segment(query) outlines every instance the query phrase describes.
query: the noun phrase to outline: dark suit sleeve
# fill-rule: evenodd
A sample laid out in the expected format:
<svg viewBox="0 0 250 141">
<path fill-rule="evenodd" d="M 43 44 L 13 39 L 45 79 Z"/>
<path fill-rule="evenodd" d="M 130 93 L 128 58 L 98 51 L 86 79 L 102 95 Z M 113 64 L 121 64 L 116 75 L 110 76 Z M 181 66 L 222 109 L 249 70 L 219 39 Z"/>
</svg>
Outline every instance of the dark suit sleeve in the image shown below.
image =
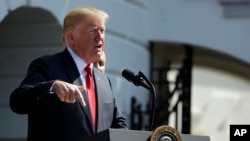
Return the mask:
<svg viewBox="0 0 250 141">
<path fill-rule="evenodd" d="M 127 125 L 126 120 L 124 116 L 120 110 L 116 103 L 116 101 L 114 98 L 114 106 L 115 104 L 114 113 L 113 121 L 111 127 L 112 128 L 120 128 L 127 129 Z M 111 81 L 109 77 L 107 77 L 111 88 L 112 90 L 112 85 Z"/>
<path fill-rule="evenodd" d="M 50 79 L 50 74 L 47 65 L 44 60 L 40 59 L 36 59 L 30 64 L 27 75 L 21 83 L 21 85 L 12 92 L 10 96 L 10 102 L 9 100 L 10 108 L 15 112 L 21 114 L 26 114 L 30 112 L 34 111 L 38 109 L 51 100 L 57 98 L 56 96 L 49 93 L 52 85 L 54 81 Z"/>
<path fill-rule="evenodd" d="M 120 128 L 127 129 L 127 125 L 126 120 L 119 108 L 118 108 L 116 104 L 115 103 L 114 115 L 112 124 L 111 128 Z"/>
<path fill-rule="evenodd" d="M 127 125 L 126 120 L 124 116 L 117 105 L 115 100 L 114 99 L 114 104 L 115 106 L 114 111 L 114 115 L 112 124 L 111 128 L 120 128 L 127 129 Z M 108 78 L 110 77 L 107 77 L 111 88 L 112 90 L 112 84 L 110 79 Z"/>
</svg>

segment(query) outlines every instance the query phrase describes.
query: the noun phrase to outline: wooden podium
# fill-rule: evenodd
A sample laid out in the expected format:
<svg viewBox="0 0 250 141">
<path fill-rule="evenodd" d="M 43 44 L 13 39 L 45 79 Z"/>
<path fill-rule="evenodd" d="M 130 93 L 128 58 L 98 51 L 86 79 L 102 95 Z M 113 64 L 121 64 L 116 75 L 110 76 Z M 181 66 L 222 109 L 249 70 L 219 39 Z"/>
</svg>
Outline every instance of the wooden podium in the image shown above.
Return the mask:
<svg viewBox="0 0 250 141">
<path fill-rule="evenodd" d="M 106 130 L 101 132 L 93 136 L 86 138 L 86 140 L 84 141 L 150 141 L 150 138 L 153 132 L 154 131 L 143 131 L 133 130 L 115 129 L 108 129 Z M 181 134 L 182 141 L 210 141 L 210 138 L 207 136 L 200 136 L 184 134 Z M 170 139 L 166 141 L 175 141 Z"/>
</svg>

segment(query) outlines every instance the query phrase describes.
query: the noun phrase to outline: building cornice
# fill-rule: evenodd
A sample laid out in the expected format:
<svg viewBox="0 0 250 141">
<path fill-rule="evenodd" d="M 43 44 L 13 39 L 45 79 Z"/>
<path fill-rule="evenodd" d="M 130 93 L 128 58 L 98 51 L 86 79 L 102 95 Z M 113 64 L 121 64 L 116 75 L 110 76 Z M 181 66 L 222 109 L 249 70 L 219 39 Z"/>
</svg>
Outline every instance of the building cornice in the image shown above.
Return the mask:
<svg viewBox="0 0 250 141">
<path fill-rule="evenodd" d="M 223 13 L 225 17 L 236 18 L 241 18 L 246 17 L 250 18 L 250 0 L 220 0 L 221 5 L 222 3 L 223 9 Z"/>
</svg>

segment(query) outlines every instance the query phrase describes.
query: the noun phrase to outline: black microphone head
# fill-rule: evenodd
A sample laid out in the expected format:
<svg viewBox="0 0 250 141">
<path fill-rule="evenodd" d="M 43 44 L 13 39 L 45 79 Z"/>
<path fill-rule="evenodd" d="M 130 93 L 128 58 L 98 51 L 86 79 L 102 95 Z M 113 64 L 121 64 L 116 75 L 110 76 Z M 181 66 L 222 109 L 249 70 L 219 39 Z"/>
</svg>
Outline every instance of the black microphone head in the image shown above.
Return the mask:
<svg viewBox="0 0 250 141">
<path fill-rule="evenodd" d="M 137 86 L 141 86 L 145 87 L 145 88 L 150 90 L 151 89 L 144 81 L 143 77 L 142 77 L 139 75 L 143 73 L 141 72 L 137 75 L 136 75 L 131 71 L 127 69 L 124 69 L 122 73 L 122 76 L 130 82 L 131 82 L 135 85 Z"/>
<path fill-rule="evenodd" d="M 128 81 L 133 82 L 134 78 L 135 78 L 135 74 L 131 71 L 127 69 L 124 69 L 122 73 L 122 76 L 128 80 Z"/>
</svg>

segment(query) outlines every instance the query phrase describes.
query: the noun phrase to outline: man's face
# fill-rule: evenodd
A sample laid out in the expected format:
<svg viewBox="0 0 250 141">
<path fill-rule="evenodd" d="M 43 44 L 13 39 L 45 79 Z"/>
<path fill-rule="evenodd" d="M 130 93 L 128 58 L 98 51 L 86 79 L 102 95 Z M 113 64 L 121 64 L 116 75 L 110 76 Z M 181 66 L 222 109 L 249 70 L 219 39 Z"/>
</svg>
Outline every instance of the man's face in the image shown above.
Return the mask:
<svg viewBox="0 0 250 141">
<path fill-rule="evenodd" d="M 83 22 L 79 24 L 71 31 L 72 35 L 72 41 L 69 42 L 69 46 L 74 50 L 77 55 L 81 57 L 84 61 L 89 64 L 99 60 L 102 54 L 104 49 L 105 35 L 105 24 L 99 20 L 97 20 L 93 18 L 92 19 L 88 18 L 90 19 L 87 19 Z"/>
</svg>

